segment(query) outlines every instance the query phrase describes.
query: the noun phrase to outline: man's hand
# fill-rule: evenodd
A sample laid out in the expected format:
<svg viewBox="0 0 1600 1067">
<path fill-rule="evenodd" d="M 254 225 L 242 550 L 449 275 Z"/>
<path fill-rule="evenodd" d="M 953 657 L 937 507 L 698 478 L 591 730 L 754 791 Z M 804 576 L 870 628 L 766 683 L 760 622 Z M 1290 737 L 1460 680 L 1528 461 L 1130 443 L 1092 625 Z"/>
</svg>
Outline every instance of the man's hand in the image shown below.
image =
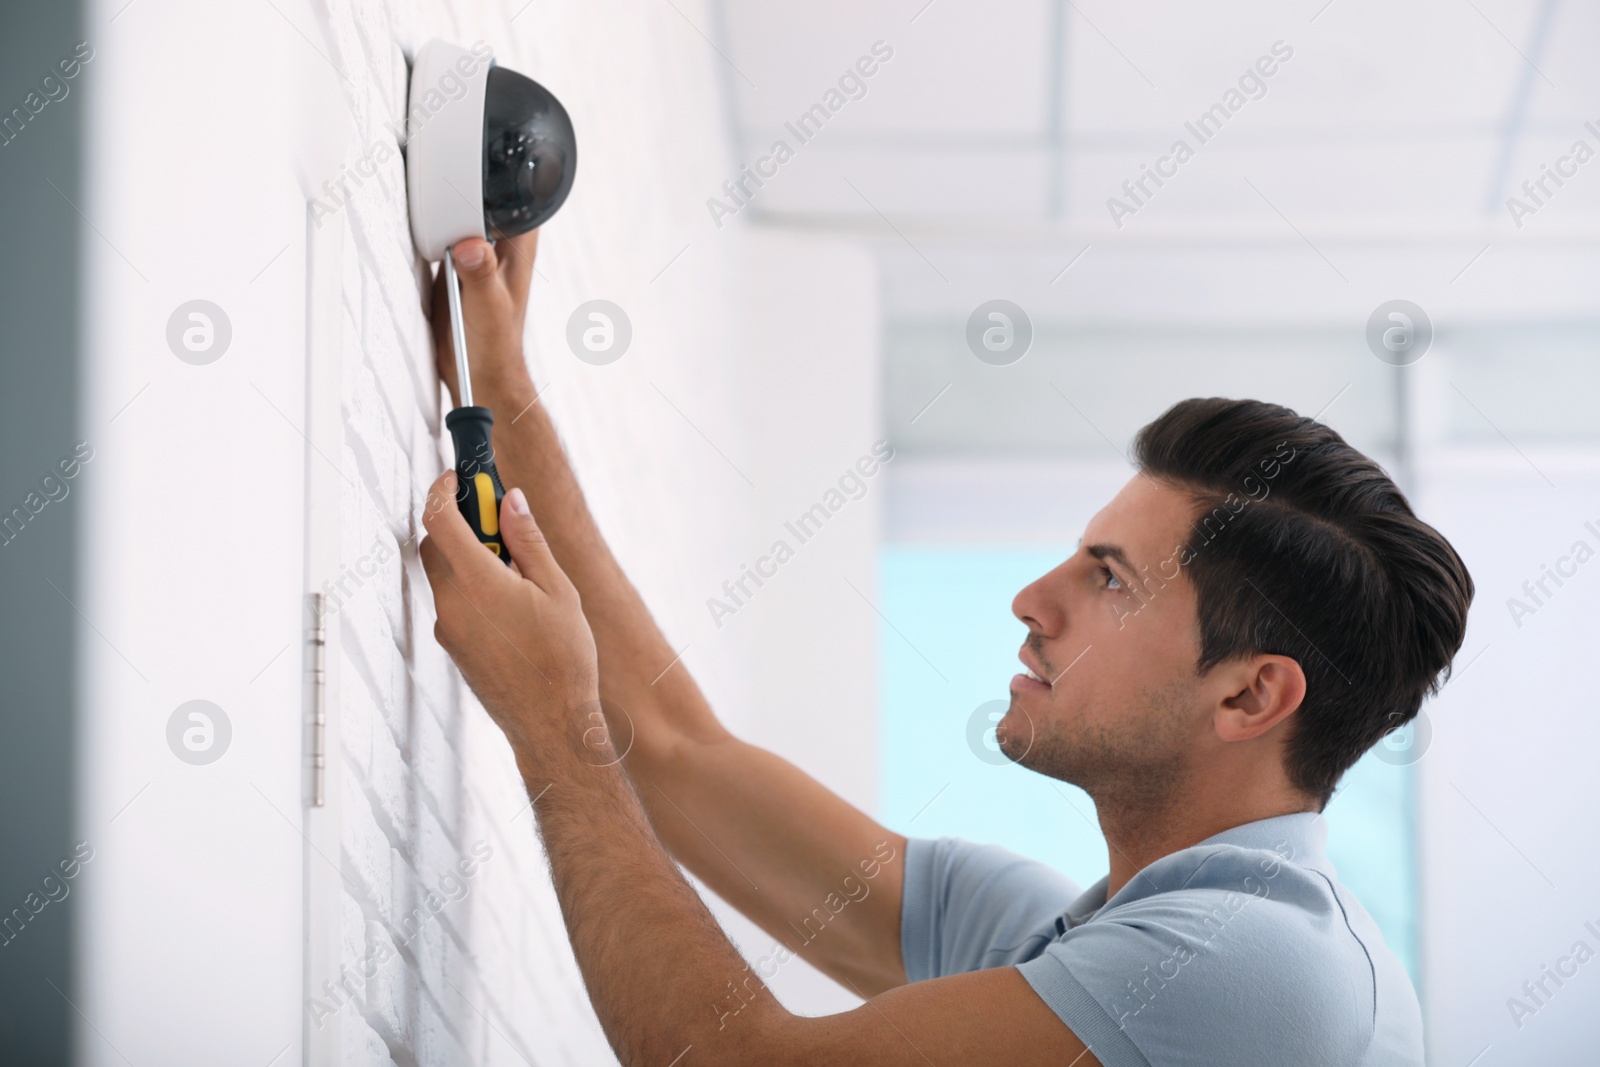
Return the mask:
<svg viewBox="0 0 1600 1067">
<path fill-rule="evenodd" d="M 428 534 L 420 546 L 421 558 L 434 594 L 436 612 L 435 637 L 455 661 L 474 693 L 505 733 L 518 757 L 541 751 L 545 743 L 565 733 L 568 744 L 584 734 L 574 713 L 598 700 L 596 646 L 576 589 L 557 563 L 529 511 L 522 489 L 513 487 L 503 500 L 500 517 L 502 534 L 515 564 L 509 569 L 477 540 L 455 505 L 456 474 L 447 470 L 431 487 L 423 521 Z"/>
<path fill-rule="evenodd" d="M 463 312 L 476 402 L 487 405 L 530 382 L 523 356 L 522 338 L 530 284 L 538 242 L 538 230 L 517 237 L 504 239 L 493 245 L 479 238 L 468 238 L 453 246 L 462 293 Z M 432 294 L 431 321 L 438 373 L 450 391 L 453 406 L 460 406 L 444 271 L 441 265 L 435 277 Z"/>
</svg>

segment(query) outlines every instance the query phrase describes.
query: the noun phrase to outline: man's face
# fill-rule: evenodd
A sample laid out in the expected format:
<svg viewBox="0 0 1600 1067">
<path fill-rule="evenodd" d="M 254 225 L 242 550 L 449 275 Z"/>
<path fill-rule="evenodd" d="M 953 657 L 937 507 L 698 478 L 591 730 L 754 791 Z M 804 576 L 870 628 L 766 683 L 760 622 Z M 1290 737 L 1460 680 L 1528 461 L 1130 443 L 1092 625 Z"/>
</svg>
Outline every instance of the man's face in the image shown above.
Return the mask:
<svg viewBox="0 0 1600 1067">
<path fill-rule="evenodd" d="M 1049 776 L 1077 784 L 1094 796 L 1128 801 L 1167 794 L 1187 773 L 1194 748 L 1212 730 L 1194 667 L 1200 650 L 1195 591 L 1179 562 L 1178 547 L 1186 541 L 1195 508 L 1181 491 L 1142 475 L 1135 475 L 1089 523 L 1075 555 L 1022 590 L 1013 601 L 1013 612 L 1030 630 L 1019 658 L 1042 682 L 1022 673 L 1011 679 L 1011 707 L 996 731 L 1001 750 L 1012 760 Z"/>
</svg>

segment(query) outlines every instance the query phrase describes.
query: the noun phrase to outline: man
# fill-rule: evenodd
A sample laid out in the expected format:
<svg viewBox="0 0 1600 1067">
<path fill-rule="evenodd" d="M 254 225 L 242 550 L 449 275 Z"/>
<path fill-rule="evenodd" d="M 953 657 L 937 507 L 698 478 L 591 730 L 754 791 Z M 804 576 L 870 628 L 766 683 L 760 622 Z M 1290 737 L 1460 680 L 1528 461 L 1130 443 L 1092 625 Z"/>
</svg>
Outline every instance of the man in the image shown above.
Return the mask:
<svg viewBox="0 0 1600 1067">
<path fill-rule="evenodd" d="M 509 740 L 533 803 L 570 937 L 598 1017 L 623 1064 L 667 1064 L 1346 1065 L 1422 1064 L 1421 1019 L 1409 978 L 1323 856 L 1322 811 L 1342 773 L 1387 732 L 1411 720 L 1460 647 L 1474 585 L 1451 545 L 1418 518 L 1383 471 L 1326 427 L 1273 404 L 1212 399 L 1181 402 L 1138 435 L 1138 472 L 1090 522 L 1074 555 L 1016 595 L 1014 612 L 1028 630 L 999 742 L 1013 761 L 1088 790 L 1109 846 L 1110 876 L 1086 892 L 1043 865 L 955 840 L 911 840 L 884 828 L 781 758 L 736 740 L 718 720 L 673 652 L 600 536 L 522 362 L 521 335 L 536 234 L 493 246 L 472 239 L 457 245 L 476 396 L 495 411 L 498 468 L 511 487 L 500 520 L 515 572 L 478 545 L 453 504 L 454 474 L 432 486 L 421 553 L 437 604 L 436 635 Z M 674 859 L 795 952 L 867 1000 L 860 1008 L 826 1018 L 799 1018 L 780 1006 L 727 940 Z M 434 292 L 440 372 L 454 393 L 447 316 Z"/>
</svg>

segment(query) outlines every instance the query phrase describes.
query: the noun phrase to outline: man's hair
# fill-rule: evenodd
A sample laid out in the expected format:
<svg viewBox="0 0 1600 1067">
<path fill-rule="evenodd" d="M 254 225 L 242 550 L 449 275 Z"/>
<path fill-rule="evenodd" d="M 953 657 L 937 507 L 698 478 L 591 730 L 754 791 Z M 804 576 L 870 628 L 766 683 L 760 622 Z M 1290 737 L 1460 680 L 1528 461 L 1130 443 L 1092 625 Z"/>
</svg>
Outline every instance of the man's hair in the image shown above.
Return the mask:
<svg viewBox="0 0 1600 1067">
<path fill-rule="evenodd" d="M 1344 772 L 1386 734 L 1414 719 L 1425 696 L 1437 692 L 1463 639 L 1475 586 L 1460 556 L 1440 533 L 1416 517 L 1404 495 L 1382 469 L 1330 428 L 1285 407 L 1253 400 L 1197 398 L 1179 402 L 1137 433 L 1133 461 L 1143 473 L 1187 493 L 1199 508 L 1186 545 L 1188 577 L 1197 591 L 1201 674 L 1222 663 L 1263 653 L 1293 657 L 1307 676 L 1307 692 L 1294 717 L 1285 757 L 1290 783 L 1326 805 Z"/>
</svg>

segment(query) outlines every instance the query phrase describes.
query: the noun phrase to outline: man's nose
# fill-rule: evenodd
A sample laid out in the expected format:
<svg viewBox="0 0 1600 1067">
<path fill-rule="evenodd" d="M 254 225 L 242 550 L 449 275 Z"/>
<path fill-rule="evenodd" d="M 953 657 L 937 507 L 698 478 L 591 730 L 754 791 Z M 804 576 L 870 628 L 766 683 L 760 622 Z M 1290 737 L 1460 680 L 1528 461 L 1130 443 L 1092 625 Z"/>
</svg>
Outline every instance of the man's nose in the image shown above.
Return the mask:
<svg viewBox="0 0 1600 1067">
<path fill-rule="evenodd" d="M 1014 616 L 1026 625 L 1031 633 L 1044 636 L 1052 636 L 1059 633 L 1064 621 L 1064 612 L 1050 580 L 1049 574 L 1023 588 L 1013 600 L 1012 609 Z"/>
</svg>

